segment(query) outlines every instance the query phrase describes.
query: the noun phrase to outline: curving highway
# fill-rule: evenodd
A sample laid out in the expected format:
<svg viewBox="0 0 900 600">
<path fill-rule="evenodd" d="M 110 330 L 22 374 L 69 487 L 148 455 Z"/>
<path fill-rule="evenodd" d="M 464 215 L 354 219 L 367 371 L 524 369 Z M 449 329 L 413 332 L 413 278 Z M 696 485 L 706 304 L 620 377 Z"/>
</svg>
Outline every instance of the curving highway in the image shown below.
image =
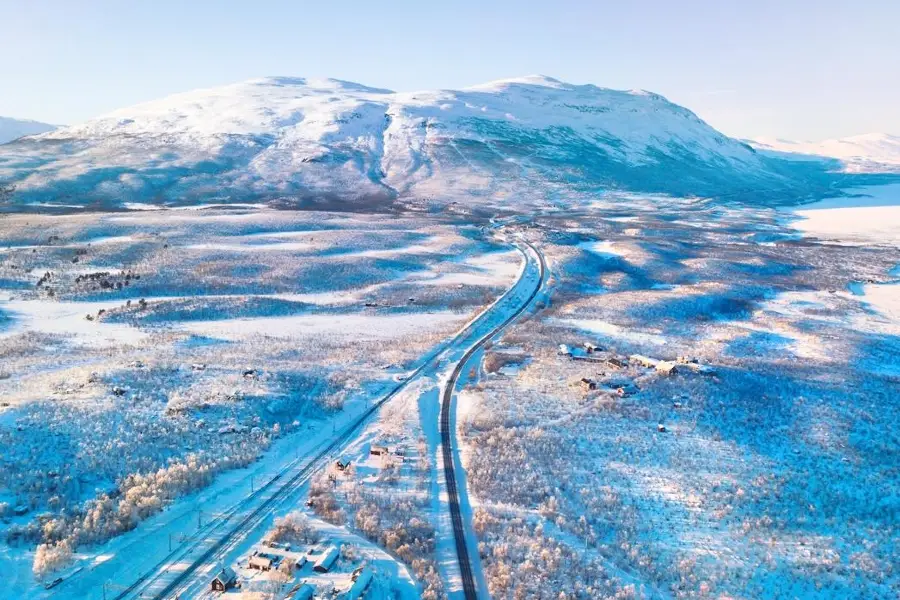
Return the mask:
<svg viewBox="0 0 900 600">
<path fill-rule="evenodd" d="M 465 352 L 454 368 L 443 390 L 440 425 L 444 471 L 450 514 L 464 595 L 466 600 L 477 600 L 479 586 L 474 574 L 469 548 L 477 548 L 477 543 L 468 544 L 468 531 L 460 501 L 460 490 L 456 470 L 462 466 L 457 465 L 455 446 L 455 429 L 453 425 L 453 398 L 460 377 L 470 360 L 486 343 L 514 321 L 532 305 L 542 286 L 547 272 L 544 257 L 535 246 L 524 240 L 520 240 L 520 249 L 526 257 L 526 267 L 520 280 L 513 290 L 524 285 L 525 289 L 509 295 L 507 301 L 498 303 L 498 307 L 505 307 L 506 318 L 498 325 L 488 332 Z M 529 273 L 529 267 L 538 269 L 537 277 Z"/>
</svg>

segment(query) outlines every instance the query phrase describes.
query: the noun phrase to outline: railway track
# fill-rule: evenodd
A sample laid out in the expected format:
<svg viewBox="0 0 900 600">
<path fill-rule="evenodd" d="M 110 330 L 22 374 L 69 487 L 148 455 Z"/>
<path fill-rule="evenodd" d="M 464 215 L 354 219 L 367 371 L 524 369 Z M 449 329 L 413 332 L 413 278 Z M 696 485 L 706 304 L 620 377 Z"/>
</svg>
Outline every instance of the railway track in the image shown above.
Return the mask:
<svg viewBox="0 0 900 600">
<path fill-rule="evenodd" d="M 534 288 L 523 303 L 499 325 L 486 334 L 465 352 L 454 368 L 443 391 L 440 424 L 444 470 L 452 526 L 465 600 L 478 600 L 478 586 L 475 580 L 467 543 L 467 532 L 460 505 L 459 495 L 454 456 L 454 433 L 451 419 L 453 406 L 452 401 L 459 378 L 472 356 L 490 340 L 519 317 L 532 303 L 542 287 L 546 271 L 546 264 L 542 254 L 533 244 L 523 240 L 522 243 L 528 247 L 538 259 L 539 276 Z"/>
<path fill-rule="evenodd" d="M 516 318 L 531 302 L 539 289 L 544 275 L 543 258 L 534 247 L 526 243 L 540 260 L 540 275 L 537 286 L 522 306 L 506 317 L 499 326 L 492 327 L 484 334 L 484 328 L 497 317 L 495 313 L 521 291 L 522 277 L 501 298 L 472 321 L 450 342 L 435 350 L 412 374 L 364 412 L 312 456 L 292 461 L 254 492 L 209 523 L 152 569 L 125 588 L 120 588 L 114 600 L 188 598 L 201 590 L 212 566 L 226 561 L 231 553 L 277 509 L 296 494 L 313 474 L 325 466 L 346 448 L 375 413 L 423 373 L 438 370 L 448 354 L 461 347 L 468 348 L 456 366 L 453 375 L 453 386 L 463 366 L 477 349 Z M 454 498 L 459 499 L 454 480 Z M 177 563 L 177 571 L 171 567 Z"/>
</svg>

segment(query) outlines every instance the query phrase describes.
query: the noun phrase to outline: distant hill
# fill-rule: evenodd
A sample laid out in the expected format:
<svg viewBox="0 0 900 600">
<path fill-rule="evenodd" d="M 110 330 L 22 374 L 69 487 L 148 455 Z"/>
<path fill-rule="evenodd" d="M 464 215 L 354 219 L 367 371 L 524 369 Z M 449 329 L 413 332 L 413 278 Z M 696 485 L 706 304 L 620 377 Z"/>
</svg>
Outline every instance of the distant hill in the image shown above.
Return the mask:
<svg viewBox="0 0 900 600">
<path fill-rule="evenodd" d="M 777 154 L 783 158 L 792 158 L 800 160 L 819 159 L 823 157 L 840 160 L 846 172 L 857 173 L 900 172 L 900 136 L 883 133 L 871 133 L 844 138 L 827 140 L 820 142 L 800 142 L 776 139 L 759 139 L 749 142 L 758 150 Z"/>
<path fill-rule="evenodd" d="M 6 143 L 26 135 L 31 135 L 43 133 L 53 130 L 57 126 L 30 120 L 22 120 L 5 117 L 0 116 L 0 144 Z"/>
</svg>

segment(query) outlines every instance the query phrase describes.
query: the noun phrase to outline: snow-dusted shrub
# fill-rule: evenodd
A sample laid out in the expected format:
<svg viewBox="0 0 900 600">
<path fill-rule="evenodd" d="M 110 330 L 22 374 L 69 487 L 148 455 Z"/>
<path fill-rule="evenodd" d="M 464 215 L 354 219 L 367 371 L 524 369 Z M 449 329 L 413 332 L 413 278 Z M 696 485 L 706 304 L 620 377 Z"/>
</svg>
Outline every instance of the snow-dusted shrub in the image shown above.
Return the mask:
<svg viewBox="0 0 900 600">
<path fill-rule="evenodd" d="M 320 538 L 319 532 L 310 523 L 308 518 L 301 511 L 294 511 L 282 517 L 276 518 L 274 522 L 274 526 L 267 536 L 268 540 L 275 543 L 306 544 L 316 543 Z"/>
<path fill-rule="evenodd" d="M 58 542 L 39 544 L 35 551 L 35 557 L 33 563 L 33 571 L 36 577 L 41 578 L 70 564 L 73 557 L 73 552 L 71 543 L 67 540 L 63 540 Z"/>
</svg>

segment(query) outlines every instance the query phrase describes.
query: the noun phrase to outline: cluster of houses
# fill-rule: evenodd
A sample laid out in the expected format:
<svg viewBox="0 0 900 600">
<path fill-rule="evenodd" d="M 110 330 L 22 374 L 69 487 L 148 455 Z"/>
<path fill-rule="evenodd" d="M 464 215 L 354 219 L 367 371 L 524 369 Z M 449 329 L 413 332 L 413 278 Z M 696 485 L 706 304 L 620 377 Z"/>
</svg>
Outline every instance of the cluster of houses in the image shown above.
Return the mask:
<svg viewBox="0 0 900 600">
<path fill-rule="evenodd" d="M 387 446 L 379 445 L 371 445 L 369 452 L 370 456 L 380 457 L 383 459 L 393 457 L 403 458 L 405 454 L 403 448 L 391 448 Z M 353 462 L 352 458 L 348 457 L 341 457 L 335 461 L 334 468 L 339 472 L 345 472 L 349 469 Z"/>
<path fill-rule="evenodd" d="M 704 374 L 714 374 L 713 370 L 705 365 L 701 365 L 697 359 L 681 355 L 674 360 L 659 359 L 639 354 L 634 354 L 627 356 L 608 351 L 590 342 L 586 342 L 579 347 L 573 347 L 563 344 L 559 345 L 559 354 L 572 360 L 596 363 L 603 366 L 605 370 L 601 375 L 606 375 L 606 371 L 623 371 L 631 367 L 642 369 L 651 369 L 663 376 L 670 376 L 683 372 L 692 372 Z M 572 383 L 586 393 L 603 387 L 611 390 L 621 396 L 627 396 L 637 391 L 636 386 L 629 382 L 606 381 L 602 383 L 597 380 L 587 377 L 582 377 Z"/>
<path fill-rule="evenodd" d="M 309 575 L 329 573 L 335 566 L 340 555 L 340 549 L 337 545 L 327 543 L 317 544 L 305 551 L 292 551 L 290 545 L 265 541 L 246 559 L 244 577 L 248 577 L 247 572 L 266 573 L 276 569 L 283 573 L 293 575 L 299 573 L 311 564 Z M 358 600 L 363 597 L 373 581 L 374 573 L 368 566 L 361 566 L 354 570 L 349 578 L 349 585 L 342 591 L 335 589 L 328 597 L 336 597 L 342 600 Z M 221 593 L 242 587 L 239 573 L 230 567 L 223 567 L 216 574 L 210 584 L 211 591 Z M 309 582 L 316 580 L 308 579 L 293 586 L 283 598 L 293 600 L 312 600 L 316 595 L 316 586 Z"/>
</svg>

